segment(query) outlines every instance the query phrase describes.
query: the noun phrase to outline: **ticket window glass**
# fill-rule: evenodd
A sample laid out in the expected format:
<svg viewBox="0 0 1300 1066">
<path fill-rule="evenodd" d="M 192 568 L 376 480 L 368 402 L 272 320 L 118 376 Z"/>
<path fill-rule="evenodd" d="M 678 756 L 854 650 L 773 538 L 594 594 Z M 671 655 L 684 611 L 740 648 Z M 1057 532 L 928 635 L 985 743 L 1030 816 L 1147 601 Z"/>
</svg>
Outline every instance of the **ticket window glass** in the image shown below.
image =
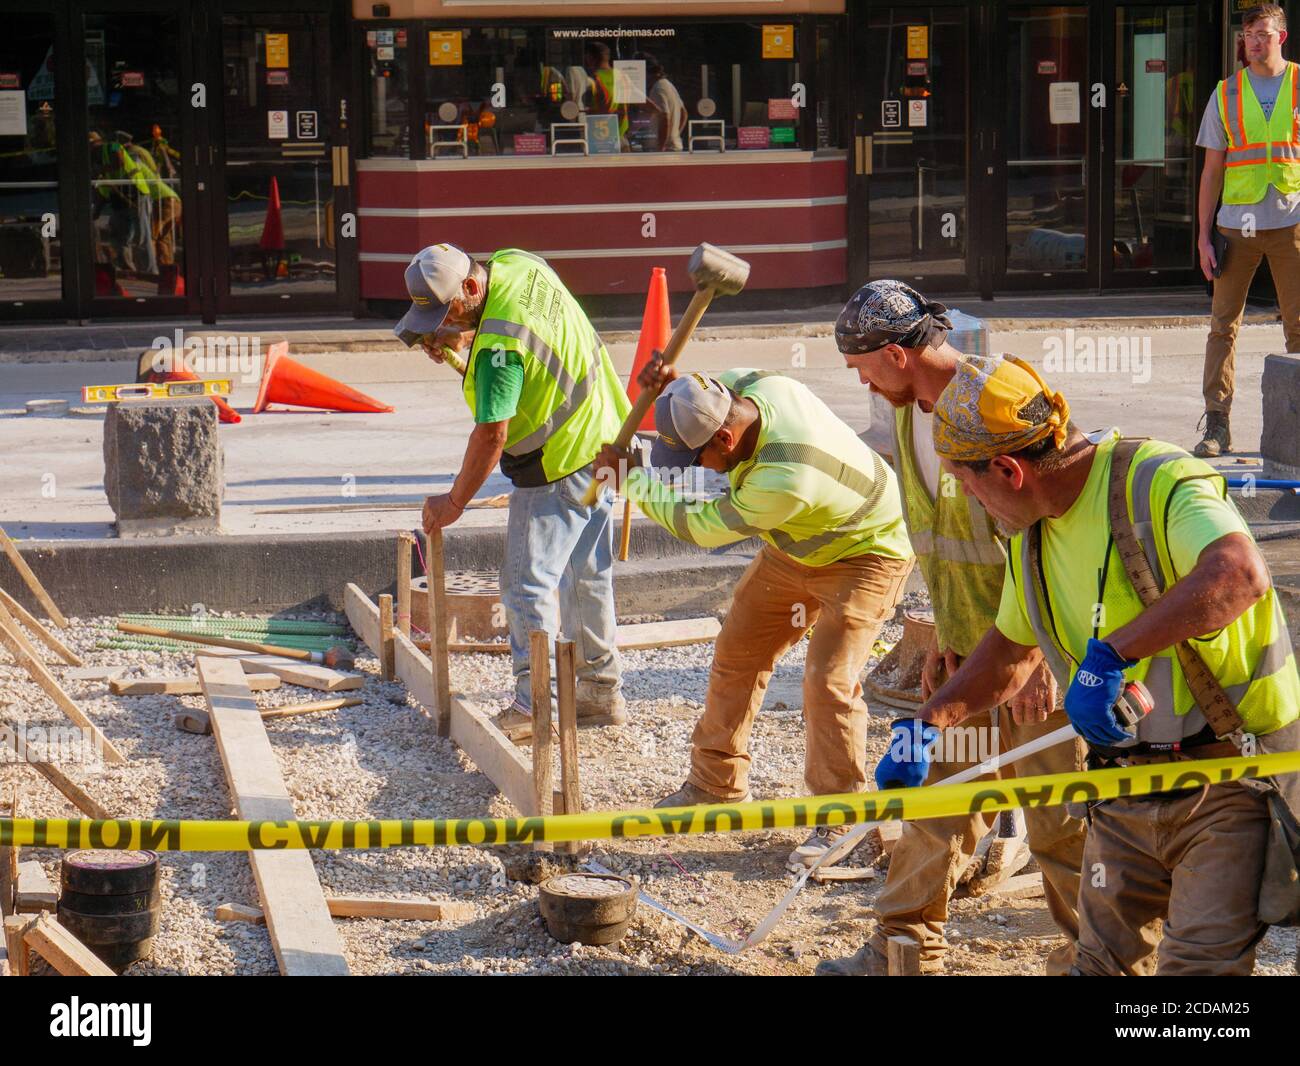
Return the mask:
<svg viewBox="0 0 1300 1066">
<path fill-rule="evenodd" d="M 962 7 L 878 8 L 871 13 L 869 27 L 872 51 L 869 57 L 865 111 L 871 136 L 862 149 L 871 154 L 869 176 L 870 270 L 874 273 L 920 282 L 933 277 L 967 274 L 967 191 L 968 13 Z"/>
<path fill-rule="evenodd" d="M 1196 90 L 1197 14 L 1196 8 L 1147 5 L 1118 7 L 1115 13 L 1116 55 L 1113 267 L 1116 271 L 1153 271 L 1163 269 L 1184 269 L 1192 259 L 1195 240 L 1195 186 L 1197 155 L 1194 147 L 1205 99 L 1198 99 Z"/>
<path fill-rule="evenodd" d="M 225 236 L 227 242 L 226 279 L 230 296 L 266 295 L 284 297 L 336 293 L 336 254 L 330 92 L 331 62 L 328 17 L 319 13 L 224 14 L 222 22 Z"/>
<path fill-rule="evenodd" d="M 1088 8 L 1082 7 L 1029 7 L 1008 9 L 1005 55 L 1006 101 L 1005 139 L 1006 147 L 1006 273 L 1084 276 L 1088 268 L 1089 192 L 1088 188 L 1089 48 Z"/>
<path fill-rule="evenodd" d="M 96 301 L 147 303 L 184 295 L 185 255 L 181 178 L 185 160 L 180 137 L 182 98 L 179 81 L 181 28 L 179 16 L 163 12 L 86 13 L 83 24 L 86 86 L 86 133 L 89 161 L 90 245 Z"/>
<path fill-rule="evenodd" d="M 5 31 L 0 37 L 0 318 L 4 308 L 20 308 L 35 303 L 60 300 L 63 250 L 58 201 L 58 169 L 60 161 L 55 139 L 54 42 L 54 18 L 45 14 L 6 15 Z"/>
<path fill-rule="evenodd" d="M 404 26 L 396 27 L 369 28 L 364 33 L 366 74 L 368 81 L 368 111 L 366 129 L 367 156 L 408 158 L 410 154 L 409 80 L 411 50 L 409 46 L 409 30 Z"/>
</svg>

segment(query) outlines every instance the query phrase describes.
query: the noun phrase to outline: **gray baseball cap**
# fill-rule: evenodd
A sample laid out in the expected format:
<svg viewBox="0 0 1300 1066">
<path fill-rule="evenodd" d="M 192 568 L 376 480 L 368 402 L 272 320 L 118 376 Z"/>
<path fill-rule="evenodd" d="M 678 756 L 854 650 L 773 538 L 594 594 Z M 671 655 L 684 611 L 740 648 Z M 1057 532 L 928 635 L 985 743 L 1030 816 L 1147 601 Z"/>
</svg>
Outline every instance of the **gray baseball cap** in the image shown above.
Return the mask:
<svg viewBox="0 0 1300 1066">
<path fill-rule="evenodd" d="M 473 260 L 457 246 L 443 243 L 427 247 L 413 257 L 405 272 L 406 289 L 413 304 L 394 328 L 394 334 L 409 347 L 416 346 L 424 334 L 436 331 L 444 323 L 451 301 L 459 295 L 462 284 L 471 272 Z"/>
<path fill-rule="evenodd" d="M 654 408 L 657 437 L 652 447 L 650 461 L 653 467 L 684 468 L 696 464 L 704 447 L 725 421 L 731 406 L 731 394 L 720 381 L 699 373 L 692 373 L 676 379 L 665 388 L 656 400 Z"/>
</svg>

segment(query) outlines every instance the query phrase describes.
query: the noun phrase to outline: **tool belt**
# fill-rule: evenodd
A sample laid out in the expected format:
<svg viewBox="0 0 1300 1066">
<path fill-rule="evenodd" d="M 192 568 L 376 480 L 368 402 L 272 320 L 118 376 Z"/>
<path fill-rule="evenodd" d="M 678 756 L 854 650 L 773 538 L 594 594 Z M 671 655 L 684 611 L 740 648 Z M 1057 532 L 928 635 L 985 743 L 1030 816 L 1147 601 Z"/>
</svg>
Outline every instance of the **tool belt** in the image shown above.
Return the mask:
<svg viewBox="0 0 1300 1066">
<path fill-rule="evenodd" d="M 1284 926 L 1300 925 L 1300 822 L 1273 781 L 1245 781 L 1245 785 L 1266 795 L 1270 817 L 1269 838 L 1258 903 L 1258 918 L 1263 923 Z M 1196 650 L 1186 640 L 1177 645 L 1176 652 L 1188 687 L 1217 741 L 1166 752 L 1145 751 L 1121 756 L 1130 765 L 1236 756 L 1242 753 L 1243 721 L 1232 700 Z M 1126 498 L 1127 477 L 1134 457 L 1145 438 L 1125 438 L 1118 441 L 1113 451 L 1108 497 L 1111 534 L 1131 584 L 1145 606 L 1151 606 L 1160 596 L 1159 587 L 1132 525 Z"/>
</svg>

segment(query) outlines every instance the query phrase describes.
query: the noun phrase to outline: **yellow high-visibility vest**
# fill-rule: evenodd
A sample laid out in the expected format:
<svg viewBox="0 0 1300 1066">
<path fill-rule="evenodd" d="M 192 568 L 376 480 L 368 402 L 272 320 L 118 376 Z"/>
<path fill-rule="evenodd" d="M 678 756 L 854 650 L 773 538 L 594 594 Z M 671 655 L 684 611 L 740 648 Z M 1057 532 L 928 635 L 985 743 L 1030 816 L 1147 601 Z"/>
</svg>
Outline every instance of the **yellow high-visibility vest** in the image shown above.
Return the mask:
<svg viewBox="0 0 1300 1066">
<path fill-rule="evenodd" d="M 1289 62 L 1270 118 L 1266 119 L 1244 68 L 1231 77 L 1219 82 L 1216 92 L 1220 114 L 1227 136 L 1223 198 L 1224 204 L 1254 204 L 1264 199 L 1270 184 L 1284 195 L 1300 192 L 1300 70 L 1295 62 Z"/>
</svg>

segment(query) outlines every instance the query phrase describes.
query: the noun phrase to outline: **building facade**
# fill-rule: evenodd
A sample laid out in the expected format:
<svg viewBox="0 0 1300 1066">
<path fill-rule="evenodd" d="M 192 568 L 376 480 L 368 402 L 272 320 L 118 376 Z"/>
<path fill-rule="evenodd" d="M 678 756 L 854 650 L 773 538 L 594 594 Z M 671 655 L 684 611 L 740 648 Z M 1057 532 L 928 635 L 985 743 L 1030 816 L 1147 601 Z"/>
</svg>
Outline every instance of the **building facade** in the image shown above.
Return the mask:
<svg viewBox="0 0 1300 1066">
<path fill-rule="evenodd" d="M 382 310 L 403 299 L 402 268 L 421 246 L 447 240 L 476 255 L 514 244 L 544 254 L 578 294 L 637 299 L 654 264 L 667 267 L 672 288 L 687 289 L 686 258 L 701 239 L 728 247 L 754 264 L 749 289 L 779 303 L 836 296 L 871 276 L 898 276 L 930 291 L 992 295 L 1028 290 L 1105 290 L 1194 284 L 1199 118 L 1216 81 L 1232 68 L 1243 1 L 1041 3 L 1001 0 L 902 5 L 869 0 L 708 0 L 598 3 L 453 0 L 164 0 L 13 0 L 0 41 L 0 318 L 50 319 Z"/>
</svg>

